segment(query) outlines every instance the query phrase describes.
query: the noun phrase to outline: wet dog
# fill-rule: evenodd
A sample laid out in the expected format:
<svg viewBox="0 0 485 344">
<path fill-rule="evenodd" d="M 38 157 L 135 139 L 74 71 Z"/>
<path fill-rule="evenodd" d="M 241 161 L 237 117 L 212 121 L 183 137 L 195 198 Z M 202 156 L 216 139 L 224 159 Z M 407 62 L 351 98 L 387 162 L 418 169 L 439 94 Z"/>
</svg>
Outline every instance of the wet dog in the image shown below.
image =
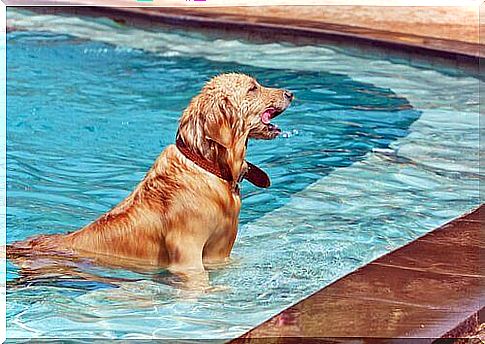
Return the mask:
<svg viewBox="0 0 485 344">
<path fill-rule="evenodd" d="M 265 173 L 245 160 L 248 139 L 274 139 L 281 131 L 269 121 L 290 106 L 293 96 L 288 90 L 263 87 L 253 78 L 243 74 L 230 73 L 216 76 L 206 84 L 198 95 L 193 98 L 181 117 L 176 142 L 162 152 L 144 178 L 129 196 L 111 210 L 80 230 L 66 234 L 42 235 L 7 245 L 7 256 L 21 266 L 38 258 L 53 255 L 68 257 L 86 257 L 98 263 L 121 266 L 140 265 L 156 267 L 168 267 L 170 271 L 187 273 L 204 271 L 204 264 L 223 262 L 228 258 L 236 238 L 241 202 L 238 184 L 245 178 L 261 187 L 269 187 L 269 179 Z"/>
</svg>

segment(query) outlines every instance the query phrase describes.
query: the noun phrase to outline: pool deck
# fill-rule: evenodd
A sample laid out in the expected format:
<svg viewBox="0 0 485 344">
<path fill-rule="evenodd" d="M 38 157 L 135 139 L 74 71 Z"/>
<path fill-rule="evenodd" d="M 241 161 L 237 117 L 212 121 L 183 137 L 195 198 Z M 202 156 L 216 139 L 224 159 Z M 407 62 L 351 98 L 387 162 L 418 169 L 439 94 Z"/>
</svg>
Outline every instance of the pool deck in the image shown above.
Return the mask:
<svg viewBox="0 0 485 344">
<path fill-rule="evenodd" d="M 429 343 L 438 338 L 462 338 L 478 332 L 481 324 L 483 341 L 485 337 L 482 302 L 485 295 L 483 268 L 480 264 L 480 257 L 484 253 L 485 241 L 481 232 L 481 225 L 485 211 L 485 204 L 477 209 L 438 228 L 405 246 L 385 255 L 344 277 L 259 325 L 231 343 L 282 342 L 284 338 L 303 339 L 323 339 L 344 341 L 345 338 L 361 338 L 360 343 L 393 338 L 407 339 L 409 343 Z"/>
</svg>

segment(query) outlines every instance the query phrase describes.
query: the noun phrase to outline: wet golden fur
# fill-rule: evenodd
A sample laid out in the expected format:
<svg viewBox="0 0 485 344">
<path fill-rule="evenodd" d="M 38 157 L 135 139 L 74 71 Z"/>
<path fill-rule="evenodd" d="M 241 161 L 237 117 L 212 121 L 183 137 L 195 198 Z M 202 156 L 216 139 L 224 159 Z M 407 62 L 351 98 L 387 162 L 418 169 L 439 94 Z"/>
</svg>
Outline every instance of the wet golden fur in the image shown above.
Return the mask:
<svg viewBox="0 0 485 344">
<path fill-rule="evenodd" d="M 287 108 L 292 98 L 291 93 L 284 90 L 263 87 L 252 78 L 242 74 L 231 73 L 219 75 L 208 82 L 203 88 L 200 94 L 194 97 L 180 118 L 179 135 L 189 149 L 224 168 L 228 168 L 235 182 L 227 182 L 201 168 L 181 154 L 176 145 L 170 145 L 162 152 L 144 178 L 129 196 L 111 210 L 80 230 L 68 234 L 42 235 L 12 244 L 7 249 L 7 255 L 21 265 L 26 256 L 33 257 L 53 252 L 70 257 L 86 257 L 100 263 L 123 265 L 167 266 L 172 271 L 203 271 L 206 262 L 221 262 L 228 258 L 236 238 L 241 201 L 235 185 L 245 170 L 246 143 L 248 138 L 272 139 L 278 134 L 261 121 L 261 114 L 270 107 L 282 112 Z"/>
</svg>

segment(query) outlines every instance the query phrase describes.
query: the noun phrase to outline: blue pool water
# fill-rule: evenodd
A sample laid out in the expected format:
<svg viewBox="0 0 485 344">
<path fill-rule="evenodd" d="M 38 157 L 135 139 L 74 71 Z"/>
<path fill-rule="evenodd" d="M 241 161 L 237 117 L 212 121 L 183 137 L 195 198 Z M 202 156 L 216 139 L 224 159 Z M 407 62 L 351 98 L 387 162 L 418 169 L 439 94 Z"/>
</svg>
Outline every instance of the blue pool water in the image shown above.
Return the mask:
<svg viewBox="0 0 485 344">
<path fill-rule="evenodd" d="M 388 251 L 398 247 L 479 204 L 477 79 L 459 72 L 412 67 L 402 62 L 357 57 L 329 46 L 296 46 L 286 43 L 258 44 L 173 31 L 147 31 L 123 27 L 109 20 L 42 15 L 9 10 L 9 18 L 20 30 L 7 34 L 7 243 L 36 234 L 67 232 L 85 225 L 123 199 L 137 185 L 160 152 L 174 140 L 179 115 L 207 79 L 221 72 L 236 71 L 252 74 L 264 85 L 291 89 L 297 97 L 290 109 L 275 121 L 285 133 L 274 141 L 251 141 L 247 159 L 266 170 L 272 178 L 272 187 L 264 191 L 244 182 L 240 233 L 229 265 L 209 272 L 214 291 L 197 295 L 174 287 L 167 272 L 152 275 L 85 265 L 84 270 L 105 278 L 103 283 L 60 276 L 19 285 L 17 267 L 7 265 L 7 336 L 12 337 L 200 338 L 230 338 L 238 335 L 305 296 Z"/>
</svg>

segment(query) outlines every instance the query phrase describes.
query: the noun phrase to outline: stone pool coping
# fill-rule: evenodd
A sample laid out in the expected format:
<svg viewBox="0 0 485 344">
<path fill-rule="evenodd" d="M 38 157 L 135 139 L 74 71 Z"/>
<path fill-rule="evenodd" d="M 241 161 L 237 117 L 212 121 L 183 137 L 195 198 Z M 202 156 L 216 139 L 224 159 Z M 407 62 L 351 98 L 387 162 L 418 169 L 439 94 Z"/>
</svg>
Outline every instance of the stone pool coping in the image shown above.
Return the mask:
<svg viewBox="0 0 485 344">
<path fill-rule="evenodd" d="M 404 246 L 373 261 L 290 307 L 249 331 L 231 343 L 249 343 L 281 338 L 306 339 L 333 340 L 342 341 L 360 338 L 367 342 L 394 338 L 409 339 L 410 344 L 419 339 L 419 343 L 430 343 L 439 338 L 463 338 L 475 333 L 484 322 L 482 301 L 485 296 L 484 273 L 480 264 L 480 258 L 485 246 L 485 241 L 481 232 L 482 217 L 485 213 L 485 204 L 480 207 L 440 227 Z"/>
<path fill-rule="evenodd" d="M 133 13 L 146 15 L 171 24 L 194 24 L 211 28 L 219 28 L 240 30 L 242 29 L 265 30 L 267 34 L 277 34 L 286 33 L 290 35 L 303 36 L 333 40 L 350 40 L 352 44 L 370 44 L 376 47 L 387 48 L 396 48 L 421 52 L 438 57 L 447 57 L 474 61 L 477 57 L 484 56 L 480 51 L 480 44 L 456 40 L 439 38 L 402 32 L 394 32 L 363 27 L 331 23 L 314 19 L 310 20 L 297 16 L 298 12 L 290 17 L 278 17 L 255 15 L 248 15 L 243 11 L 228 13 L 217 7 L 213 8 L 123 8 L 115 9 Z"/>
</svg>

